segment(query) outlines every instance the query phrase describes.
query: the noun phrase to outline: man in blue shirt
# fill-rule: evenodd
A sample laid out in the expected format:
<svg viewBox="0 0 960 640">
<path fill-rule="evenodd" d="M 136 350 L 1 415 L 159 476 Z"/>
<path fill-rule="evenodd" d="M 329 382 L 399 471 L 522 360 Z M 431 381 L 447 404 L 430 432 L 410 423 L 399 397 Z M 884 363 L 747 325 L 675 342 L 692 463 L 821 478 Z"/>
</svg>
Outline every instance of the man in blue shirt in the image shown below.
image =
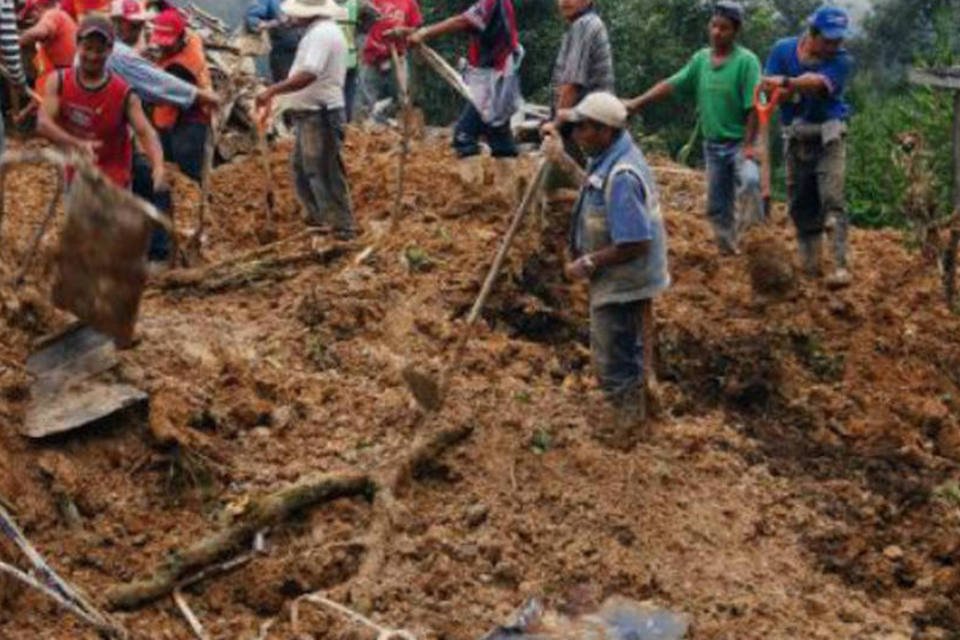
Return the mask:
<svg viewBox="0 0 960 640">
<path fill-rule="evenodd" d="M 808 30 L 803 36 L 784 39 L 775 44 L 767 62 L 764 86 L 768 93 L 778 89 L 781 94 L 781 116 L 786 144 L 787 180 L 790 214 L 796 228 L 801 256 L 806 273 L 815 277 L 820 275 L 823 237 L 827 220 L 833 217 L 835 270 L 827 281 L 828 286 L 839 288 L 849 285 L 852 280 L 847 261 L 847 238 L 848 222 L 844 192 L 845 170 L 845 138 L 849 107 L 844 98 L 844 92 L 851 72 L 852 62 L 843 45 L 848 33 L 849 18 L 844 10 L 836 7 L 822 7 L 810 17 Z"/>
<path fill-rule="evenodd" d="M 671 284 L 667 264 L 666 232 L 660 211 L 655 181 L 643 155 L 626 130 L 627 110 L 620 100 L 609 92 L 594 92 L 585 97 L 574 109 L 559 112 L 560 122 L 573 123 L 572 138 L 590 159 L 587 178 L 573 213 L 570 250 L 576 259 L 566 264 L 564 271 L 568 279 L 589 281 L 591 317 L 591 346 L 594 364 L 601 388 L 618 413 L 618 426 L 628 427 L 644 417 L 645 409 L 644 353 L 652 354 L 652 344 L 645 344 L 641 327 L 652 320 L 652 300 Z"/>
<path fill-rule="evenodd" d="M 252 33 L 268 32 L 271 44 L 269 63 L 272 80 L 275 83 L 286 79 L 293 64 L 299 43 L 306 30 L 304 26 L 288 19 L 283 13 L 281 9 L 282 0 L 253 0 L 248 8 L 245 21 L 245 25 L 248 31 Z"/>
</svg>

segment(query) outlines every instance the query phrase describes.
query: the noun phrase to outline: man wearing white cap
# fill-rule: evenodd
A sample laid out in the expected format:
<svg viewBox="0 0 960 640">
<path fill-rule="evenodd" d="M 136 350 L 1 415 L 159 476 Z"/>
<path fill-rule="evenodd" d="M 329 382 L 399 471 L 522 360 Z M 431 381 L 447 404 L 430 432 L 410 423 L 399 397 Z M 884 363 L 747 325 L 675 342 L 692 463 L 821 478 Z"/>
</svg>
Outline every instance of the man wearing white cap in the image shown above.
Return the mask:
<svg viewBox="0 0 960 640">
<path fill-rule="evenodd" d="M 258 109 L 269 109 L 275 96 L 286 95 L 285 105 L 295 125 L 296 141 L 293 158 L 296 192 L 305 210 L 307 225 L 321 227 L 330 226 L 338 239 L 349 240 L 357 235 L 342 154 L 346 118 L 345 111 L 344 86 L 347 68 L 348 44 L 342 30 L 336 21 L 346 17 L 346 11 L 333 0 L 286 0 L 281 8 L 289 18 L 307 23 L 310 27 L 301 41 L 292 67 L 286 80 L 273 84 L 258 95 L 256 101 Z"/>
<path fill-rule="evenodd" d="M 651 300 L 669 286 L 666 233 L 659 207 L 658 193 L 652 173 L 642 153 L 626 130 L 628 114 L 625 105 L 612 93 L 596 92 L 588 95 L 573 109 L 559 112 L 560 121 L 573 124 L 572 138 L 590 159 L 588 175 L 573 213 L 570 250 L 575 259 L 564 267 L 568 279 L 590 281 L 591 349 L 600 387 L 619 414 L 633 424 L 644 415 L 644 348 L 641 330 L 643 315 L 650 312 Z"/>
</svg>

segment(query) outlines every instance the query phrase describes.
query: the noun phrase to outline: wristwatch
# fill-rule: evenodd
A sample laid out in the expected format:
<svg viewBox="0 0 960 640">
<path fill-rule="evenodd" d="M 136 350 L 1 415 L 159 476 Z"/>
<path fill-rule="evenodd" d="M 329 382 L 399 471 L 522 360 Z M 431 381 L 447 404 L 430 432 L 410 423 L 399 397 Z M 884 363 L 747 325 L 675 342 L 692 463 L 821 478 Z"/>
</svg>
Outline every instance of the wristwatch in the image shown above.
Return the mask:
<svg viewBox="0 0 960 640">
<path fill-rule="evenodd" d="M 781 83 L 781 87 L 784 89 L 789 89 L 791 84 L 791 78 L 787 76 L 783 76 Z"/>
</svg>

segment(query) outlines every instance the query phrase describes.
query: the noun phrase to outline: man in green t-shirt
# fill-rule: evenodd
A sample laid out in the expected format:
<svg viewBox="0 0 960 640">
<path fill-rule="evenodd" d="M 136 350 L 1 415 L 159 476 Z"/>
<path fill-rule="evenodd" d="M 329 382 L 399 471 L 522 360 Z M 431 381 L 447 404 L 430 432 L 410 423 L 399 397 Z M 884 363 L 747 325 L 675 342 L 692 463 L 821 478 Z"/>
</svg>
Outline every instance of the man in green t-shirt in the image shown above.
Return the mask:
<svg viewBox="0 0 960 640">
<path fill-rule="evenodd" d="M 694 99 L 699 113 L 700 125 L 705 141 L 704 150 L 708 181 L 707 211 L 721 252 L 725 254 L 737 254 L 736 201 L 739 197 L 753 217 L 760 218 L 763 214 L 758 167 L 753 160 L 756 125 L 753 103 L 755 90 L 761 79 L 761 66 L 757 55 L 736 43 L 743 21 L 743 7 L 737 2 L 722 0 L 716 3 L 709 27 L 710 46 L 697 52 L 681 70 L 637 98 L 627 101 L 627 107 L 632 114 L 642 111 L 647 105 L 675 94 L 685 100 Z"/>
</svg>

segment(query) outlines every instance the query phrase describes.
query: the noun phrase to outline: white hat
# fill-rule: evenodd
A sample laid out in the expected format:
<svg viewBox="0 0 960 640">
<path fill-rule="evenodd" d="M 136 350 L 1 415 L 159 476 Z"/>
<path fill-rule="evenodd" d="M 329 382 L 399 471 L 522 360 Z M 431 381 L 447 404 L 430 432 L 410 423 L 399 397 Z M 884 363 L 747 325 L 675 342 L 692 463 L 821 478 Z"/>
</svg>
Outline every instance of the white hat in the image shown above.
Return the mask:
<svg viewBox="0 0 960 640">
<path fill-rule="evenodd" d="M 336 20 L 345 20 L 348 16 L 347 10 L 339 5 L 333 0 L 286 0 L 281 6 L 281 11 L 288 16 L 294 18 L 303 18 L 324 17 Z"/>
<path fill-rule="evenodd" d="M 628 119 L 628 112 L 622 101 L 610 92 L 595 92 L 588 95 L 574 108 L 566 111 L 563 115 L 563 119 L 569 122 L 580 122 L 584 120 L 590 120 L 617 129 L 622 129 L 626 127 Z"/>
</svg>

